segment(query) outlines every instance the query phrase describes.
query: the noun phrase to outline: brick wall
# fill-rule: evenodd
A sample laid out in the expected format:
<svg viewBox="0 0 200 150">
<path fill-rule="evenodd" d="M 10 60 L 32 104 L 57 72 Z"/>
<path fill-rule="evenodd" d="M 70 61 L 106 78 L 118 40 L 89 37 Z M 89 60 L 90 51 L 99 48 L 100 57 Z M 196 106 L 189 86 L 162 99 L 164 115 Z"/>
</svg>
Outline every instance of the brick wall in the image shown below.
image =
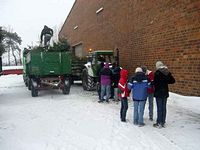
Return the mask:
<svg viewBox="0 0 200 150">
<path fill-rule="evenodd" d="M 128 69 L 131 76 L 137 66 L 144 64 L 151 70 L 155 71 L 155 64 L 158 59 L 164 62 L 168 67 L 176 79 L 176 84 L 170 86 L 170 90 L 183 95 L 200 96 L 200 0 L 108 0 L 76 0 L 76 1 L 59 34 L 59 38 L 66 37 L 72 46 L 82 41 L 84 50 L 86 51 L 90 48 L 95 49 L 112 49 L 119 48 L 120 52 L 120 62 L 121 66 Z M 96 11 L 103 6 L 103 10 L 96 15 Z M 74 30 L 75 26 L 79 27 Z"/>
</svg>

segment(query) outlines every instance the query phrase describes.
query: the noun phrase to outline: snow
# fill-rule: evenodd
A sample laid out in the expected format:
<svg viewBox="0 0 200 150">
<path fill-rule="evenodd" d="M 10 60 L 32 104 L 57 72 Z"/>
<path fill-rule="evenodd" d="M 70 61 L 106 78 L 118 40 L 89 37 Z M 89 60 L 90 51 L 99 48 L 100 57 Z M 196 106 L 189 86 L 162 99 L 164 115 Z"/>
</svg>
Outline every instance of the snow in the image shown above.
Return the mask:
<svg viewBox="0 0 200 150">
<path fill-rule="evenodd" d="M 23 69 L 23 66 L 4 66 L 3 65 L 2 70 L 10 70 L 19 69 Z"/>
<path fill-rule="evenodd" d="M 192 97 L 182 96 L 171 92 L 168 101 L 168 105 L 167 124 L 166 128 L 159 129 L 152 127 L 153 122 L 148 120 L 148 102 L 146 106 L 144 118 L 146 124 L 144 127 L 140 127 L 133 125 L 133 109 L 131 99 L 129 102 L 129 107 L 127 115 L 128 123 L 120 123 L 119 116 L 120 103 L 113 102 L 100 104 L 98 102 L 98 97 L 96 92 L 92 92 L 84 91 L 79 83 L 75 84 L 71 87 L 71 91 L 69 95 L 63 95 L 61 91 L 57 90 L 47 90 L 39 92 L 39 97 L 31 98 L 31 93 L 24 85 L 22 75 L 9 75 L 0 77 L 0 150 L 123 150 L 189 150 L 195 150 L 199 149 L 200 129 L 200 97 Z M 154 118 L 156 118 L 156 107 L 154 107 Z"/>
</svg>

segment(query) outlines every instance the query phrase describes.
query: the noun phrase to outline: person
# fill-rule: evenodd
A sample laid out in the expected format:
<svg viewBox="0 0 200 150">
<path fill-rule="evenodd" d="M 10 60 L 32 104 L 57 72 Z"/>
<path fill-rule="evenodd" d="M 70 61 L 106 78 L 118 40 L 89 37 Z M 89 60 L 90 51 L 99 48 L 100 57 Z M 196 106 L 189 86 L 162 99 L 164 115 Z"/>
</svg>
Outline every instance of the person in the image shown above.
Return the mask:
<svg viewBox="0 0 200 150">
<path fill-rule="evenodd" d="M 109 67 L 109 63 L 105 63 L 104 68 L 100 71 L 100 75 L 101 89 L 101 99 L 97 102 L 103 102 L 104 100 L 104 95 L 106 95 L 106 102 L 109 102 L 110 94 L 111 83 L 112 77 L 112 72 Z"/>
<path fill-rule="evenodd" d="M 155 124 L 152 125 L 155 127 L 160 127 L 158 128 L 165 127 L 166 117 L 166 110 L 167 98 L 169 97 L 169 93 L 168 84 L 174 84 L 175 82 L 175 80 L 171 73 L 169 71 L 166 65 L 164 65 L 161 61 L 157 61 L 156 64 L 156 72 L 154 74 L 154 85 L 155 89 L 154 96 L 156 98 L 157 110 L 157 120 Z"/>
<path fill-rule="evenodd" d="M 141 127 L 145 125 L 143 118 L 145 105 L 148 94 L 147 92 L 148 84 L 147 78 L 142 70 L 142 68 L 138 67 L 137 67 L 135 71 L 135 75 L 131 78 L 131 80 L 128 84 L 128 88 L 131 90 L 133 102 L 134 102 L 134 117 L 133 121 L 134 125 L 139 125 L 139 127 Z"/>
<path fill-rule="evenodd" d="M 97 90 L 99 98 L 100 101 L 101 99 L 101 83 L 100 85 L 101 81 L 101 79 L 100 81 L 101 77 L 100 73 L 104 66 L 104 62 L 100 62 L 99 66 L 97 70 L 98 79 L 97 86 Z"/>
<path fill-rule="evenodd" d="M 98 55 L 98 61 L 101 62 L 105 62 L 106 61 L 103 55 Z"/>
<path fill-rule="evenodd" d="M 110 99 L 113 99 L 113 101 L 118 101 L 118 84 L 120 77 L 120 72 L 121 68 L 115 64 L 117 63 L 115 61 L 112 65 L 111 70 L 113 74 L 112 80 L 113 78 L 111 88 L 111 95 Z"/>
<path fill-rule="evenodd" d="M 111 94 L 110 99 L 114 99 L 114 83 L 115 85 L 114 80 L 115 76 L 114 69 L 116 68 L 116 64 L 115 61 L 112 65 L 111 70 L 113 75 L 112 80 L 113 78 L 111 85 Z M 117 86 L 118 86 L 118 85 L 117 84 Z"/>
<path fill-rule="evenodd" d="M 149 112 L 149 120 L 152 121 L 153 121 L 153 105 L 154 91 L 153 80 L 154 82 L 154 75 L 153 71 L 148 70 L 146 66 L 141 66 L 141 67 L 143 71 L 147 77 L 148 79 L 148 83 L 149 81 L 150 85 L 147 90 L 148 94 L 148 98 L 149 108 L 148 106 Z"/>
<path fill-rule="evenodd" d="M 120 79 L 118 85 L 119 92 L 119 96 L 121 101 L 120 118 L 122 122 L 126 122 L 126 115 L 128 108 L 128 101 L 127 97 L 128 97 L 130 92 L 129 91 L 128 87 L 127 87 L 128 71 L 124 69 L 123 68 L 120 72 Z"/>
<path fill-rule="evenodd" d="M 50 40 L 53 35 L 53 30 L 45 25 L 41 33 L 40 40 L 41 45 L 43 41 L 44 38 L 44 46 L 47 46 L 47 43 L 49 45 L 50 44 Z"/>
<path fill-rule="evenodd" d="M 114 101 L 118 102 L 119 101 L 118 92 L 118 85 L 120 78 L 120 74 L 121 68 L 118 66 L 114 68 L 113 73 L 113 81 L 114 95 L 113 93 L 114 97 Z"/>
</svg>

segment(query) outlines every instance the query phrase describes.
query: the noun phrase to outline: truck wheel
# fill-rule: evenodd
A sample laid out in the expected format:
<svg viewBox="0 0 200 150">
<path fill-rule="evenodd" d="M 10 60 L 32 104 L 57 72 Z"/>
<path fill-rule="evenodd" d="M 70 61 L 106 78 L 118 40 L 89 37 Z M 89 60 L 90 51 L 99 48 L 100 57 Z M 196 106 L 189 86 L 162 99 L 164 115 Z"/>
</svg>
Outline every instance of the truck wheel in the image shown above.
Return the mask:
<svg viewBox="0 0 200 150">
<path fill-rule="evenodd" d="M 28 84 L 26 80 L 25 82 L 25 86 L 28 87 Z"/>
<path fill-rule="evenodd" d="M 38 89 L 34 87 L 34 84 L 32 80 L 31 85 L 31 93 L 32 97 L 37 97 L 38 95 Z"/>
<path fill-rule="evenodd" d="M 94 79 L 90 76 L 88 74 L 86 69 L 83 70 L 82 83 L 83 89 L 89 91 L 94 90 L 95 82 L 94 84 Z"/>
<path fill-rule="evenodd" d="M 66 78 L 64 82 L 64 86 L 62 92 L 63 90 L 63 94 L 69 94 L 70 92 L 70 82 L 69 78 Z"/>
</svg>

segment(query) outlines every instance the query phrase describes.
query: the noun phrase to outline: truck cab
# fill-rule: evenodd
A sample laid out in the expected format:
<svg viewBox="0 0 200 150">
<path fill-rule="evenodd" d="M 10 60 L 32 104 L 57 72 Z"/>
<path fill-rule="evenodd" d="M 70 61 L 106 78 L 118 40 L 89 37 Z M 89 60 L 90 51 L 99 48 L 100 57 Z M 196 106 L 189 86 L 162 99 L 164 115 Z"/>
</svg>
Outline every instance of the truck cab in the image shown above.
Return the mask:
<svg viewBox="0 0 200 150">
<path fill-rule="evenodd" d="M 114 51 L 112 50 L 97 50 L 90 52 L 88 56 L 88 62 L 83 66 L 85 66 L 82 73 L 82 81 L 83 89 L 88 91 L 93 90 L 96 88 L 96 83 L 98 82 L 99 74 L 100 70 L 101 70 L 104 63 L 106 62 L 110 64 L 110 67 L 112 67 L 112 65 L 115 61 Z"/>
</svg>

